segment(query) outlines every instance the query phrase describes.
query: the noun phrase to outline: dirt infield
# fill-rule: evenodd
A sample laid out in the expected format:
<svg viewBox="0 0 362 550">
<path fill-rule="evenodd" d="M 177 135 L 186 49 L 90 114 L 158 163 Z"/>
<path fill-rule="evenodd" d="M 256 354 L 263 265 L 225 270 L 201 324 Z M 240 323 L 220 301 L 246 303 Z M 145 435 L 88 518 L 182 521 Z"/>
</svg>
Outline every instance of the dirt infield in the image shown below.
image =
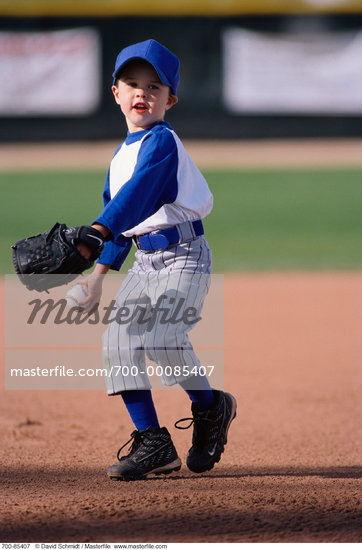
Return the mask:
<svg viewBox="0 0 362 550">
<path fill-rule="evenodd" d="M 362 167 L 362 139 L 347 139 L 265 140 L 256 141 L 240 140 L 221 141 L 215 140 L 204 141 L 190 140 L 184 140 L 185 147 L 197 165 L 202 168 L 249 168 L 292 167 L 296 168 L 305 166 L 309 168 L 326 167 Z M 50 143 L 0 144 L 0 165 L 2 170 L 17 171 L 32 169 L 72 170 L 77 169 L 95 169 L 106 170 L 113 153 L 120 143 L 110 141 L 103 142 L 71 143 Z"/>
<path fill-rule="evenodd" d="M 358 273 L 266 274 L 227 275 L 225 291 L 225 387 L 238 399 L 238 415 L 231 428 L 229 442 L 221 462 L 209 474 L 197 475 L 190 473 L 184 464 L 192 432 L 173 429 L 174 421 L 189 414 L 188 398 L 180 391 L 157 391 L 154 396 L 161 422 L 169 427 L 183 463 L 181 471 L 170 476 L 129 483 L 109 482 L 104 470 L 114 460 L 117 447 L 126 441 L 132 428 L 118 398 L 107 398 L 102 391 L 14 392 L 1 389 L 0 400 L 2 444 L 1 449 L 1 514 L 0 541 L 44 541 L 233 542 L 360 542 L 362 538 L 361 505 L 361 350 L 360 321 L 362 276 Z"/>
</svg>

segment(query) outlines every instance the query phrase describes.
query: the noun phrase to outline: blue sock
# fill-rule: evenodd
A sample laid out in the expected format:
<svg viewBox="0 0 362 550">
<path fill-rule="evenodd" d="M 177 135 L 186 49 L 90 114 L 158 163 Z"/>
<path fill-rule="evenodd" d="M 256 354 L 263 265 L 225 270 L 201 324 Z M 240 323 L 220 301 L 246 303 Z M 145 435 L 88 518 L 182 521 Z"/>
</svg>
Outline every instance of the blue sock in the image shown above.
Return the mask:
<svg viewBox="0 0 362 550">
<path fill-rule="evenodd" d="M 205 411 L 211 408 L 215 402 L 215 399 L 213 391 L 206 377 L 207 376 L 199 376 L 197 380 L 193 379 L 196 387 L 197 384 L 197 389 L 188 389 L 191 384 L 190 379 L 180 383 L 181 387 L 185 390 L 188 395 L 193 403 L 196 409 L 200 411 Z"/>
<path fill-rule="evenodd" d="M 130 391 L 125 391 L 120 393 L 133 422 L 137 430 L 144 430 L 151 426 L 159 427 L 158 417 L 153 402 L 152 395 L 150 390 L 134 390 Z"/>
<path fill-rule="evenodd" d="M 210 387 L 210 390 L 185 390 L 194 404 L 196 409 L 200 411 L 205 411 L 211 408 L 215 401 L 215 397 Z"/>
</svg>

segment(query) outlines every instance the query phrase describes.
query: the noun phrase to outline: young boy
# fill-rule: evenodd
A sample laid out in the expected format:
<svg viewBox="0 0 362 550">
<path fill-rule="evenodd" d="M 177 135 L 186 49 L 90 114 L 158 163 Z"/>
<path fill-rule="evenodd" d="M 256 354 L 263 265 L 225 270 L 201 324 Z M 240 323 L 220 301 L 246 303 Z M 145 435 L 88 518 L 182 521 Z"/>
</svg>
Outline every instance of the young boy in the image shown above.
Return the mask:
<svg viewBox="0 0 362 550">
<path fill-rule="evenodd" d="M 179 78 L 179 59 L 155 40 L 148 40 L 125 48 L 118 54 L 113 75 L 112 93 L 125 118 L 128 130 L 126 141 L 117 149 L 110 165 L 104 189 L 104 209 L 93 224 L 108 240 L 93 273 L 82 282 L 87 288 L 86 310 L 90 310 L 101 297 L 103 276 L 111 269 L 119 270 L 134 241 L 137 248 L 135 263 L 124 281 L 116 299 L 117 308 L 134 312 L 127 324 L 112 322 L 103 337 L 104 362 L 110 375 L 106 378 L 108 395 L 121 395 L 136 429 L 131 435 L 132 445 L 128 455 L 120 457 L 121 448 L 117 453 L 118 462 L 107 469 L 110 479 L 124 480 L 143 479 L 150 473 L 167 473 L 181 469 L 181 463 L 167 429 L 159 425 L 148 378 L 144 371 L 146 356 L 162 367 L 162 380 L 165 385 L 180 384 L 191 400 L 193 431 L 192 445 L 187 455 L 187 467 L 194 472 L 203 472 L 211 469 L 218 462 L 226 444 L 229 427 L 236 414 L 236 402 L 233 396 L 225 392 L 211 389 L 207 376 L 191 375 L 180 366 L 191 365 L 198 368 L 200 363 L 188 339 L 188 331 L 197 322 L 209 284 L 211 269 L 211 253 L 203 234 L 202 219 L 212 210 L 212 196 L 205 180 L 188 155 L 174 131 L 164 120 L 165 113 L 177 103 L 177 89 Z M 184 312 L 193 308 L 193 319 L 182 318 L 178 323 L 162 322 L 167 310 L 171 318 L 181 303 Z M 118 367 L 134 366 L 130 375 Z M 79 245 L 83 254 L 87 256 L 87 246 Z M 134 315 L 143 311 L 143 317 Z M 145 312 L 151 315 L 145 320 Z M 161 307 L 165 303 L 169 309 Z"/>
</svg>

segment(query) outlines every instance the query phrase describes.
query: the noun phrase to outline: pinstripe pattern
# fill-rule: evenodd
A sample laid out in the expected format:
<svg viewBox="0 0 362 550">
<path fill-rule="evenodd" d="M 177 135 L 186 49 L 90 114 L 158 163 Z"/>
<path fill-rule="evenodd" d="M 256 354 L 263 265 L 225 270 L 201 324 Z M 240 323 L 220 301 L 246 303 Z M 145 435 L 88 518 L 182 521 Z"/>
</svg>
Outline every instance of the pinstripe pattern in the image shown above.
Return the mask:
<svg viewBox="0 0 362 550">
<path fill-rule="evenodd" d="M 141 374 L 150 360 L 161 366 L 187 365 L 191 367 L 200 365 L 188 336 L 192 326 L 183 320 L 176 322 L 165 322 L 166 312 L 168 320 L 182 319 L 183 313 L 192 306 L 196 310 L 195 319 L 199 317 L 210 284 L 211 264 L 211 252 L 203 236 L 186 243 L 179 244 L 169 249 L 153 253 L 136 252 L 136 259 L 121 287 L 116 299 L 117 308 L 127 307 L 132 313 L 133 320 L 124 325 L 114 322 L 110 324 L 103 336 L 103 354 L 105 367 L 109 369 L 113 366 L 138 366 L 138 376 L 123 376 L 120 371 L 117 376 L 114 368 L 112 376 L 106 377 L 107 393 L 113 395 L 125 390 L 148 389 L 151 387 L 147 374 Z M 173 385 L 188 378 L 168 374 L 161 377 L 164 385 Z M 167 312 L 160 310 L 152 314 L 152 309 L 159 301 L 162 307 L 169 307 Z M 140 314 L 140 305 L 143 309 L 143 318 Z M 152 322 L 141 322 L 151 318 Z"/>
</svg>

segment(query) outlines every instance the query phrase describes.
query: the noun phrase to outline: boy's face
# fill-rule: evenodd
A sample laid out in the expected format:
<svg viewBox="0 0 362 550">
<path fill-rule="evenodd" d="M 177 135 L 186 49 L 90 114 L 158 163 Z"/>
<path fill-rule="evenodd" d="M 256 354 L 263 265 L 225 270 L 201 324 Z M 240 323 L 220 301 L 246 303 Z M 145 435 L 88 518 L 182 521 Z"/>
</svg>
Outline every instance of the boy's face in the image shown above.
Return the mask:
<svg viewBox="0 0 362 550">
<path fill-rule="evenodd" d="M 158 75 L 155 70 L 149 63 L 138 61 L 129 64 L 122 70 L 116 85 L 112 86 L 112 90 L 116 102 L 120 107 L 126 119 L 129 132 L 134 132 L 147 129 L 164 118 L 165 112 L 177 103 L 177 97 L 171 94 L 168 86 L 161 82 Z"/>
</svg>

